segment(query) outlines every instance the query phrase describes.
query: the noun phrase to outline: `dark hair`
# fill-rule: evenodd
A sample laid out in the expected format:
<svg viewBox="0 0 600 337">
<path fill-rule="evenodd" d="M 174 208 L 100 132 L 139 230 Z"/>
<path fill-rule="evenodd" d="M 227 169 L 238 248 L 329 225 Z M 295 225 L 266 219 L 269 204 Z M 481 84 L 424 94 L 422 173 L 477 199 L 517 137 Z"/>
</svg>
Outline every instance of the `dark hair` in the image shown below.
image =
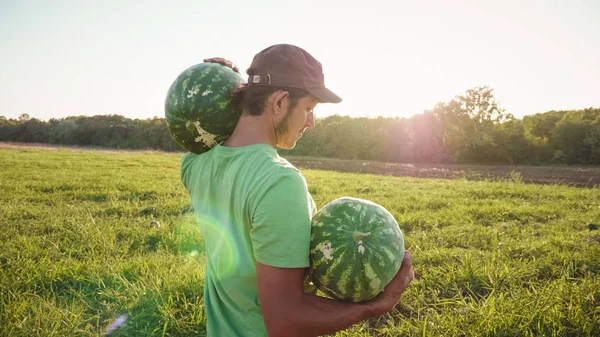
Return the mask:
<svg viewBox="0 0 600 337">
<path fill-rule="evenodd" d="M 241 110 L 243 115 L 257 116 L 261 115 L 268 98 L 271 94 L 279 90 L 285 91 L 289 93 L 290 109 L 294 108 L 298 101 L 300 99 L 309 95 L 309 93 L 305 89 L 289 87 L 264 85 L 249 84 L 244 84 L 233 91 L 233 100 Z M 251 69 L 248 69 L 247 73 L 252 76 Z"/>
</svg>

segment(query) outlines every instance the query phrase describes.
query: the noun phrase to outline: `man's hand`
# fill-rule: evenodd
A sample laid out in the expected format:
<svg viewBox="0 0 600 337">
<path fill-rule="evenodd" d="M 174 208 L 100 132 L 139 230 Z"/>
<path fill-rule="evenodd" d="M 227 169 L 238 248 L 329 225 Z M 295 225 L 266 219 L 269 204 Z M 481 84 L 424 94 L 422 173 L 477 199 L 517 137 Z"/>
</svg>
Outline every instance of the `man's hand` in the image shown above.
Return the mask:
<svg viewBox="0 0 600 337">
<path fill-rule="evenodd" d="M 240 74 L 239 69 L 230 61 L 220 57 L 216 57 L 212 58 L 208 58 L 203 60 L 203 62 L 208 63 L 217 63 L 226 66 L 230 68 L 235 72 L 239 74 Z"/>
<path fill-rule="evenodd" d="M 372 306 L 373 312 L 377 316 L 385 314 L 393 308 L 398 302 L 400 297 L 414 278 L 414 272 L 412 266 L 412 254 L 407 250 L 405 250 L 404 258 L 401 267 L 396 275 L 385 288 L 382 292 L 373 299 L 367 302 Z"/>
</svg>

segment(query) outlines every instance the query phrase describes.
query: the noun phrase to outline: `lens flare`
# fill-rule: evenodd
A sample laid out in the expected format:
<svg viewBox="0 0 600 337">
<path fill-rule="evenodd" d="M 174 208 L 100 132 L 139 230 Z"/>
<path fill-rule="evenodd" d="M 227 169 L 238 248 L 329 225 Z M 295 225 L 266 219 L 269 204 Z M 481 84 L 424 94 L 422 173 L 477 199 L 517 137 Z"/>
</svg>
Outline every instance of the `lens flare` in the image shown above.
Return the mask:
<svg viewBox="0 0 600 337">
<path fill-rule="evenodd" d="M 236 244 L 236 240 L 239 240 L 238 235 L 234 235 L 236 227 L 230 221 L 235 221 L 233 218 L 220 220 L 206 214 L 196 213 L 196 218 L 201 229 L 205 242 L 208 251 L 218 253 L 219 259 L 211 261 L 219 264 L 213 266 L 218 272 L 219 276 L 226 277 L 233 275 L 238 268 L 240 261 L 240 253 L 238 247 L 243 246 Z"/>
<path fill-rule="evenodd" d="M 121 315 L 112 322 L 107 328 L 105 332 L 105 335 L 109 335 L 121 326 L 126 323 L 128 315 L 124 314 L 122 315 Z"/>
</svg>

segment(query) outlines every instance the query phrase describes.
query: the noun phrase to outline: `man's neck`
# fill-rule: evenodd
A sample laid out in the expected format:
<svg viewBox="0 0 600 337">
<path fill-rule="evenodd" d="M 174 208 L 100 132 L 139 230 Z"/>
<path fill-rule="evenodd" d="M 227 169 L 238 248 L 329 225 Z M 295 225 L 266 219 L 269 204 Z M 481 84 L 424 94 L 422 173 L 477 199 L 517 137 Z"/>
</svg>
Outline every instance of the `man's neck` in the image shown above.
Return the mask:
<svg viewBox="0 0 600 337">
<path fill-rule="evenodd" d="M 267 113 L 263 113 L 261 116 L 242 115 L 235 129 L 231 136 L 223 143 L 224 146 L 231 147 L 239 147 L 262 143 L 269 145 L 276 149 L 276 139 L 272 124 L 272 121 Z"/>
</svg>

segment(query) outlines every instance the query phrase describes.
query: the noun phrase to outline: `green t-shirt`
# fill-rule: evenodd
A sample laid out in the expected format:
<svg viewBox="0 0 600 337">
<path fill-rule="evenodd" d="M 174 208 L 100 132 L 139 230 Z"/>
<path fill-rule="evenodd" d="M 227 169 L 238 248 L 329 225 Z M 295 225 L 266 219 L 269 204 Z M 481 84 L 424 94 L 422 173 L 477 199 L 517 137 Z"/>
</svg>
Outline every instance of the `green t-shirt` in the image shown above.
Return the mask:
<svg viewBox="0 0 600 337">
<path fill-rule="evenodd" d="M 255 261 L 275 267 L 292 268 L 309 267 L 310 221 L 316 209 L 314 202 L 308 191 L 305 178 L 293 165 L 278 155 L 275 149 L 266 144 L 254 144 L 235 148 L 218 145 L 210 151 L 198 155 L 190 153 L 184 155 L 181 161 L 181 179 L 189 193 L 199 227 L 205 242 L 207 261 L 204 290 L 204 299 L 208 336 L 267 336 L 258 298 Z"/>
</svg>

